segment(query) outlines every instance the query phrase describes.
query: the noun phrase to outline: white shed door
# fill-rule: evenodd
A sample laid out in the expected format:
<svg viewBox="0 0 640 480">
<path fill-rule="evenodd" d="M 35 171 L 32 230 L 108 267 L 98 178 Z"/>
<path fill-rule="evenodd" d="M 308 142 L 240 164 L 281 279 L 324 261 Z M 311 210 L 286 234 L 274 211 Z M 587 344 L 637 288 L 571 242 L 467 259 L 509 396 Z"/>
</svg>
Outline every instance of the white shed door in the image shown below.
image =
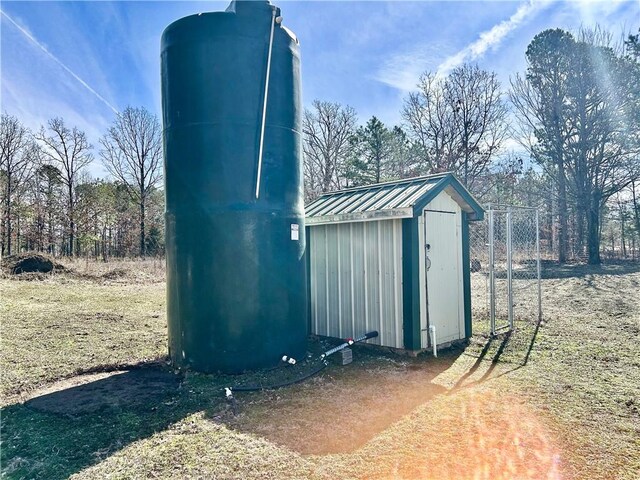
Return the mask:
<svg viewBox="0 0 640 480">
<path fill-rule="evenodd" d="M 437 344 L 449 342 L 463 337 L 460 320 L 461 316 L 462 273 L 460 260 L 461 242 L 457 212 L 425 210 L 424 215 L 426 264 L 428 270 L 426 275 L 427 285 L 427 297 L 429 325 L 434 325 L 436 329 Z M 428 335 L 423 335 L 423 348 L 427 347 L 424 341 Z"/>
</svg>

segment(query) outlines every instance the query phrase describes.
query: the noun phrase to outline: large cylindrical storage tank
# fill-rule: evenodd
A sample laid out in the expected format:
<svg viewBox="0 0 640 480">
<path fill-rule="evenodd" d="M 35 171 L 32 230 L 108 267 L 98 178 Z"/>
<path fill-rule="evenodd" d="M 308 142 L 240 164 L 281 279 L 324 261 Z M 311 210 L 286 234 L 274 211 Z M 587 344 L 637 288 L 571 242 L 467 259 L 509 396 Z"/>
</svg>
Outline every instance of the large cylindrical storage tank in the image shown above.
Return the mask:
<svg viewBox="0 0 640 480">
<path fill-rule="evenodd" d="M 234 373 L 276 365 L 284 354 L 298 358 L 306 354 L 307 316 L 304 212 L 302 174 L 300 63 L 298 40 L 281 24 L 280 11 L 265 1 L 236 1 L 225 12 L 205 13 L 183 18 L 169 25 L 162 35 L 161 60 L 165 166 L 167 287 L 167 312 L 170 356 L 175 365 L 201 371 Z"/>
</svg>

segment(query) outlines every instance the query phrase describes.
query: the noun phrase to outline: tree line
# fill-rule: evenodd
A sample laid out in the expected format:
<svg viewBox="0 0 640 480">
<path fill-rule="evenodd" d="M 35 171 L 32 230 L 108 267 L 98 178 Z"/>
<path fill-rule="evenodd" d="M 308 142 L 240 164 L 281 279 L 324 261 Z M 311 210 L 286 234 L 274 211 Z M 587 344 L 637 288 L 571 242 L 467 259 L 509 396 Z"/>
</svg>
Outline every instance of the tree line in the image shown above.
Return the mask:
<svg viewBox="0 0 640 480">
<path fill-rule="evenodd" d="M 354 109 L 335 103 L 316 100 L 304 115 L 305 193 L 307 202 L 330 190 L 452 170 L 482 202 L 540 207 L 542 215 L 542 240 L 561 263 L 571 258 L 587 259 L 590 264 L 600 264 L 604 243 L 614 255 L 626 256 L 637 251 L 640 241 L 640 60 L 639 33 L 617 44 L 606 31 L 596 28 L 572 34 L 560 29 L 546 30 L 535 36 L 526 51 L 527 71 L 511 76 L 509 88 L 505 92 L 495 74 L 470 64 L 459 66 L 445 76 L 426 71 L 421 77 L 416 90 L 405 98 L 401 114 L 403 125 L 388 127 L 374 116 L 360 127 Z"/>
<path fill-rule="evenodd" d="M 34 251 L 66 256 L 91 255 L 106 261 L 109 257 L 156 254 L 163 252 L 163 234 L 162 149 L 161 127 L 157 117 L 142 108 L 129 107 L 120 113 L 100 140 L 97 152 L 111 179 L 93 179 L 86 169 L 95 160 L 93 148 L 84 131 L 68 126 L 62 118 L 52 118 L 36 132 L 30 131 L 15 117 L 3 112 L 0 121 L 0 180 L 2 217 L 0 221 L 0 244 L 3 256 L 22 251 Z"/>
<path fill-rule="evenodd" d="M 526 51 L 526 71 L 512 76 L 506 91 L 495 73 L 464 63 L 444 76 L 425 71 L 416 87 L 403 101 L 400 126 L 388 126 L 374 116 L 361 125 L 353 107 L 316 99 L 303 114 L 305 201 L 310 201 L 326 191 L 452 170 L 483 203 L 535 206 L 542 210 L 541 235 L 546 246 L 562 262 L 572 258 L 583 258 L 594 264 L 600 263 L 602 250 L 625 256 L 638 252 L 640 239 L 640 32 L 617 44 L 607 32 L 597 28 L 572 34 L 561 29 L 545 30 L 533 38 Z M 4 113 L 0 125 L 0 180 L 1 194 L 0 244 L 3 255 L 30 249 L 66 256 L 88 255 L 100 257 L 163 254 L 164 234 L 162 175 L 162 135 L 159 120 L 143 108 L 128 107 L 116 117 L 95 148 L 88 141 L 85 133 L 55 117 L 35 133 L 26 129 L 17 118 Z M 110 175 L 109 179 L 91 179 L 86 170 L 97 156 Z"/>
</svg>

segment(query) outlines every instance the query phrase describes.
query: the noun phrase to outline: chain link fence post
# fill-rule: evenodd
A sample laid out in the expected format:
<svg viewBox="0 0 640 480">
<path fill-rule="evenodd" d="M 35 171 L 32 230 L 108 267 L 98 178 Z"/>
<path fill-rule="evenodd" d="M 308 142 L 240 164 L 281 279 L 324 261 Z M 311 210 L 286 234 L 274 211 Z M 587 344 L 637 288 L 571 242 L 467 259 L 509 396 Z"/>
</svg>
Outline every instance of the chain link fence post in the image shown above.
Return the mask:
<svg viewBox="0 0 640 480">
<path fill-rule="evenodd" d="M 506 237 L 507 259 L 507 306 L 509 330 L 512 330 L 514 326 L 513 311 L 513 255 L 512 221 L 512 212 L 510 206 L 506 213 Z"/>
<path fill-rule="evenodd" d="M 495 322 L 495 313 L 496 307 L 495 303 L 496 299 L 495 294 L 495 262 L 494 239 L 494 212 L 490 206 L 489 215 L 488 227 L 489 247 L 489 272 L 490 306 L 490 326 L 491 334 L 493 335 L 496 327 Z"/>
<path fill-rule="evenodd" d="M 538 322 L 542 322 L 542 302 L 541 279 L 541 267 L 540 244 L 540 228 L 539 211 L 537 208 L 535 212 L 536 222 L 536 253 L 537 275 L 538 299 Z"/>
</svg>

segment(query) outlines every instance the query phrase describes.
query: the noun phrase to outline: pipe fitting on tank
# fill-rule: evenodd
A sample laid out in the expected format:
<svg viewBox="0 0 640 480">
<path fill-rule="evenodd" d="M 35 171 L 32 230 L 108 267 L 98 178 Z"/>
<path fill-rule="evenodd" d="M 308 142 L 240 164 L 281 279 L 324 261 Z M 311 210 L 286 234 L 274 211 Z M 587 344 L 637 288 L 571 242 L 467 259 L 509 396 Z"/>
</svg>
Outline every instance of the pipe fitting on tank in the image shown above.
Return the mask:
<svg viewBox="0 0 640 480">
<path fill-rule="evenodd" d="M 286 363 L 290 364 L 291 365 L 295 365 L 297 362 L 295 358 L 284 355 L 281 360 Z"/>
</svg>

